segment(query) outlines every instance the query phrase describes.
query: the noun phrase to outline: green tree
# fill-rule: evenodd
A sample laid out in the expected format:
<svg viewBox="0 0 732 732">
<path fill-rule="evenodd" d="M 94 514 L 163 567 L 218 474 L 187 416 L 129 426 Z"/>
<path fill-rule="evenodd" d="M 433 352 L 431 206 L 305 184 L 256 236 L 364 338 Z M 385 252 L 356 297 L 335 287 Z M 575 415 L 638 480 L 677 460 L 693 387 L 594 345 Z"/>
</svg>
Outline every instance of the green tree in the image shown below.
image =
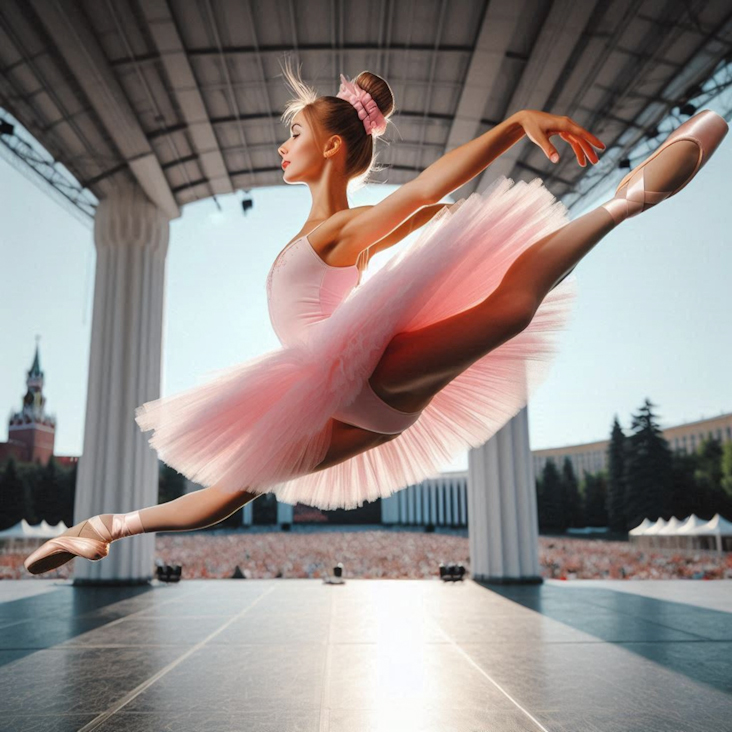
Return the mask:
<svg viewBox="0 0 732 732">
<path fill-rule="evenodd" d="M 62 471 L 59 481 L 59 488 L 60 500 L 62 507 L 60 518 L 69 527 L 73 525 L 74 521 L 74 512 L 76 488 L 76 484 L 78 469 L 78 461 Z"/>
<path fill-rule="evenodd" d="M 695 454 L 687 454 L 681 450 L 672 454 L 672 477 L 671 514 L 681 518 L 694 513 L 701 518 L 707 509 L 708 498 L 698 487 L 694 477 L 697 465 L 697 458 Z"/>
<path fill-rule="evenodd" d="M 10 528 L 19 522 L 24 516 L 24 485 L 15 459 L 11 456 L 6 462 L 0 477 L 0 530 Z"/>
<path fill-rule="evenodd" d="M 39 488 L 43 467 L 40 463 L 34 462 L 20 462 L 18 465 L 18 474 L 23 485 L 23 516 L 29 524 L 35 525 L 41 522 L 42 516 L 38 513 L 37 508 L 38 504 L 36 498 Z"/>
<path fill-rule="evenodd" d="M 41 520 L 45 520 L 52 525 L 56 524 L 63 518 L 63 496 L 61 492 L 61 471 L 55 459 L 52 455 L 44 467 L 40 468 L 37 486 L 33 498 L 34 515 Z"/>
<path fill-rule="evenodd" d="M 159 480 L 159 486 L 158 503 L 164 503 L 177 498 L 184 494 L 185 486 L 185 477 L 167 464 L 163 464 L 160 471 Z"/>
<path fill-rule="evenodd" d="M 552 459 L 548 459 L 544 466 L 539 488 L 538 503 L 538 512 L 540 531 L 550 530 L 555 531 L 564 530 L 564 512 L 562 490 L 562 481 L 556 465 Z"/>
<path fill-rule="evenodd" d="M 607 521 L 610 531 L 620 533 L 628 530 L 625 512 L 625 497 L 626 493 L 625 478 L 626 462 L 628 445 L 627 440 L 616 415 L 614 419 L 608 450 L 608 467 L 606 501 Z"/>
<path fill-rule="evenodd" d="M 587 526 L 599 527 L 608 525 L 607 506 L 607 474 L 603 471 L 599 471 L 595 473 L 586 473 L 584 481 L 585 505 L 585 517 Z"/>
<path fill-rule="evenodd" d="M 565 456 L 562 468 L 562 486 L 563 502 L 565 522 L 564 527 L 580 528 L 584 525 L 583 516 L 583 509 L 579 491 L 578 482 L 572 463 L 568 456 Z"/>
<path fill-rule="evenodd" d="M 732 442 L 725 442 L 722 449 L 721 468 L 721 486 L 725 493 L 732 498 Z"/>
<path fill-rule="evenodd" d="M 653 411 L 654 406 L 647 397 L 638 413 L 632 416 L 632 433 L 629 438 L 629 449 L 626 462 L 626 505 L 627 527 L 632 528 L 642 522 L 645 517 L 654 522 L 661 516 L 667 518 L 671 516 L 670 506 L 672 494 L 672 454 L 667 441 L 662 434 Z"/>
<path fill-rule="evenodd" d="M 713 493 L 722 489 L 722 447 L 720 441 L 713 437 L 706 437 L 697 448 L 697 465 L 694 476 L 695 480 L 697 484 L 704 487 L 708 492 Z"/>
<path fill-rule="evenodd" d="M 696 468 L 694 474 L 697 489 L 707 498 L 708 508 L 707 512 L 710 518 L 718 512 L 726 518 L 732 516 L 732 498 L 723 487 L 724 470 L 723 461 L 724 455 L 721 441 L 711 436 L 702 441 L 696 451 Z"/>
</svg>

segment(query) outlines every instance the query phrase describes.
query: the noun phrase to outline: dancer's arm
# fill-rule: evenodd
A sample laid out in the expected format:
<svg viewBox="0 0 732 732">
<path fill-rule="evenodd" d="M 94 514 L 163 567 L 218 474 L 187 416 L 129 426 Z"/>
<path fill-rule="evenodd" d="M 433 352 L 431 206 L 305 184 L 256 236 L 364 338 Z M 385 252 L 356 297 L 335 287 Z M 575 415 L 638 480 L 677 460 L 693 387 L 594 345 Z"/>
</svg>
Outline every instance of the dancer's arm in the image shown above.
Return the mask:
<svg viewBox="0 0 732 732">
<path fill-rule="evenodd" d="M 521 122 L 522 112 L 517 112 L 478 137 L 451 150 L 422 171 L 416 179 L 426 191 L 429 200 L 436 201 L 456 190 L 482 172 L 496 159 L 524 137 L 525 132 Z"/>
<path fill-rule="evenodd" d="M 416 177 L 399 188 L 370 209 L 349 219 L 334 236 L 335 246 L 342 254 L 345 261 L 355 261 L 362 251 L 371 247 L 392 234 L 411 217 L 418 214 L 420 210 L 435 204 L 442 198 L 479 173 L 495 158 L 510 147 L 524 135 L 519 112 L 472 141 L 454 149 L 432 164 Z M 326 236 L 327 223 L 320 231 L 321 236 Z"/>
<path fill-rule="evenodd" d="M 559 133 L 575 150 L 581 165 L 584 159 L 583 145 L 590 151 L 592 145 L 604 147 L 602 142 L 568 118 L 532 110 L 519 111 L 477 138 L 452 150 L 430 165 L 414 179 L 403 185 L 372 208 L 348 220 L 337 233 L 332 234 L 335 245 L 343 254 L 346 261 L 355 261 L 362 251 L 389 235 L 410 217 L 421 209 L 435 203 L 470 180 L 482 171 L 497 157 L 507 150 L 526 134 L 550 156 L 556 152 L 548 137 Z M 320 233 L 325 236 L 327 224 Z"/>
<path fill-rule="evenodd" d="M 436 203 L 424 207 L 414 214 L 390 234 L 375 243 L 368 248 L 371 256 L 379 252 L 387 249 L 395 245 L 411 234 L 414 230 L 423 226 L 427 223 L 440 211 L 446 207 L 450 207 L 455 204 L 449 203 Z"/>
<path fill-rule="evenodd" d="M 559 155 L 550 140 L 551 135 L 559 134 L 573 149 L 580 165 L 584 166 L 587 157 L 595 164 L 598 159 L 592 147 L 605 148 L 603 142 L 566 116 L 559 116 L 536 110 L 521 110 L 482 135 L 450 151 L 426 168 L 417 178 L 430 201 L 436 201 L 456 190 L 482 172 L 498 157 L 505 152 L 525 135 L 544 151 L 547 157 L 557 163 Z"/>
</svg>

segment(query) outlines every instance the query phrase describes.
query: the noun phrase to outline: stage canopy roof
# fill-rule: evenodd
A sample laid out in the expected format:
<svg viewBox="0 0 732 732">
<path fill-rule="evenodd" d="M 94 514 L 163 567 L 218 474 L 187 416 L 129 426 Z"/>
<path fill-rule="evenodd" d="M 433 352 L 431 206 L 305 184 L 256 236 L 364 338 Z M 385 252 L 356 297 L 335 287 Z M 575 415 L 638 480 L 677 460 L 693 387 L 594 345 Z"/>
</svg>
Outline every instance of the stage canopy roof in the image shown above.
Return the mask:
<svg viewBox="0 0 732 732">
<path fill-rule="evenodd" d="M 500 174 L 525 181 L 541 175 L 549 189 L 572 209 L 646 142 L 652 149 L 665 135 L 655 127 L 672 112 L 680 122 L 720 89 L 714 80 L 732 61 L 732 4 L 728 1 L 540 0 L 376 0 L 367 3 L 348 0 L 201 0 L 197 3 L 184 0 L 4 0 L 0 5 L 0 121 L 21 123 L 49 154 L 43 154 L 4 124 L 0 150 L 13 164 L 36 171 L 79 214 L 91 220 L 97 203 L 123 178 L 138 182 L 152 201 L 174 219 L 186 203 L 232 192 L 283 183 L 278 146 L 288 135 L 279 118 L 289 97 L 279 63 L 288 52 L 302 65 L 303 78 L 322 94 L 337 93 L 339 72 L 352 77 L 365 68 L 386 77 L 394 90 L 397 107 L 391 131 L 379 145 L 382 170 L 375 180 L 397 184 L 407 182 L 444 153 L 476 137 L 519 109 L 538 109 L 569 116 L 601 138 L 609 146 L 598 166 L 579 167 L 569 147 L 558 138 L 562 162 L 555 167 L 533 143 L 521 141 L 455 194 L 461 197 L 483 188 Z"/>
</svg>

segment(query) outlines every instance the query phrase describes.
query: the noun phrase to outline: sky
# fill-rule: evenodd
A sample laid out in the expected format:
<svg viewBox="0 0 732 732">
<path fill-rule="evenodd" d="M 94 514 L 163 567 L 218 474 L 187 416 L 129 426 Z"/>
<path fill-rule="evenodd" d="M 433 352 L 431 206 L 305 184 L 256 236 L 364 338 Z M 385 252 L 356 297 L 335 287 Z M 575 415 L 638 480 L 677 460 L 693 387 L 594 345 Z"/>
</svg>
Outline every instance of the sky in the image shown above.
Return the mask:
<svg viewBox="0 0 732 732">
<path fill-rule="evenodd" d="M 730 368 L 732 361 L 732 233 L 729 224 L 731 194 L 732 138 L 730 134 L 697 177 L 680 194 L 623 223 L 600 242 L 577 266 L 578 299 L 547 379 L 537 391 L 528 408 L 531 450 L 543 449 L 608 439 L 615 414 L 627 433 L 632 415 L 648 397 L 655 405 L 661 428 L 732 412 Z M 91 226 L 82 223 L 39 186 L 0 157 L 0 409 L 5 416 L 0 427 L 0 441 L 7 441 L 7 417 L 20 408 L 38 334 L 47 409 L 57 420 L 55 455 L 79 455 L 82 451 L 96 253 Z M 242 192 L 219 198 L 221 212 L 211 199 L 185 206 L 182 217 L 171 222 L 166 287 L 162 396 L 199 384 L 207 372 L 233 365 L 280 346 L 268 318 L 264 278 L 277 253 L 298 233 L 311 208 L 306 185 L 282 185 L 250 191 L 253 207 L 244 216 L 241 205 Z M 395 187 L 372 185 L 351 196 L 351 206 L 377 203 Z M 382 264 L 412 240 L 408 239 L 372 258 L 367 277 L 374 276 Z M 599 199 L 588 201 L 585 209 L 571 212 L 572 219 L 609 198 L 623 173 L 619 170 Z M 467 453 L 460 453 L 443 470 L 467 469 Z M 572 152 L 558 137 L 554 139 L 562 156 Z"/>
</svg>

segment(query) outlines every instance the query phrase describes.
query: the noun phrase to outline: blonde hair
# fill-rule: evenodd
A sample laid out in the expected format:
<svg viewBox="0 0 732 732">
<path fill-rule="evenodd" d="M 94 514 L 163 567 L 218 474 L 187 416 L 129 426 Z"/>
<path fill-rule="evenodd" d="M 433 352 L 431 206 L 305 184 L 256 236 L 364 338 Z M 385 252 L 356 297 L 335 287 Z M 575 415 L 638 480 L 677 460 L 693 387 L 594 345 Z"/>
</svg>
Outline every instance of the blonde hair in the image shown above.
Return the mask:
<svg viewBox="0 0 732 732">
<path fill-rule="evenodd" d="M 300 66 L 296 71 L 292 68 L 291 57 L 287 56 L 282 67 L 284 79 L 296 96 L 287 102 L 281 119 L 288 129 L 295 115 L 301 111 L 313 130 L 317 142 L 320 146 L 327 136 L 336 134 L 342 137 L 346 148 L 345 172 L 349 192 L 354 192 L 370 181 L 370 175 L 384 169 L 376 164 L 375 138 L 366 132 L 364 125 L 355 108 L 347 100 L 334 96 L 319 96 L 315 90 L 303 82 L 300 76 Z M 370 93 L 387 121 L 395 109 L 394 98 L 391 88 L 384 79 L 368 71 L 362 71 L 353 81 Z"/>
</svg>

